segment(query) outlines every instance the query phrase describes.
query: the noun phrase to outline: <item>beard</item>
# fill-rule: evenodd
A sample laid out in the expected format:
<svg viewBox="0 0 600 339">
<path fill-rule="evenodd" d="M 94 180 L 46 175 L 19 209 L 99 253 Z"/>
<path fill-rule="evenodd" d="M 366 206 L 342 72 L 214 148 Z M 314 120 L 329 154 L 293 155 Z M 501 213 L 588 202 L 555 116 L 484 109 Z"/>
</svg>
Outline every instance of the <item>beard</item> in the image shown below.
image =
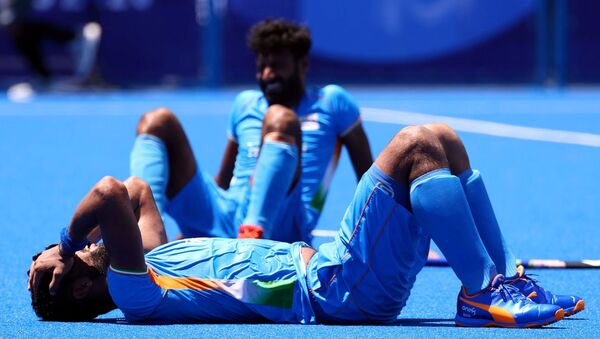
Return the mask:
<svg viewBox="0 0 600 339">
<path fill-rule="evenodd" d="M 288 79 L 284 79 L 280 75 L 271 80 L 265 81 L 259 78 L 259 85 L 265 97 L 270 105 L 278 104 L 293 108 L 300 100 L 304 91 L 303 83 L 300 77 L 299 70 L 296 70 Z"/>
<path fill-rule="evenodd" d="M 92 267 L 90 267 L 90 273 L 93 272 L 92 274 L 96 277 L 102 275 L 106 275 L 107 270 L 110 263 L 110 258 L 108 252 L 103 244 L 99 244 L 97 248 L 94 251 L 90 252 L 91 257 L 91 261 Z"/>
</svg>

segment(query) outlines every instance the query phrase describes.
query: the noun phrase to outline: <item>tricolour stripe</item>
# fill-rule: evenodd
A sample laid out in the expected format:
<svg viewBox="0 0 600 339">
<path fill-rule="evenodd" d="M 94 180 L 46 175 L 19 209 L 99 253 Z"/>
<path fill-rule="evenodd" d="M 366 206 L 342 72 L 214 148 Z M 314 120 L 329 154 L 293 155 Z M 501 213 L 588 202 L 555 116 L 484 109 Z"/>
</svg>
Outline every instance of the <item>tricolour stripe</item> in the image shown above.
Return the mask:
<svg viewBox="0 0 600 339">
<path fill-rule="evenodd" d="M 183 289 L 206 290 L 216 290 L 220 289 L 219 283 L 213 280 L 209 279 L 204 279 L 188 277 L 176 277 L 164 276 L 155 274 L 152 270 L 149 270 L 151 278 L 154 283 L 160 287 L 164 289 Z"/>
</svg>

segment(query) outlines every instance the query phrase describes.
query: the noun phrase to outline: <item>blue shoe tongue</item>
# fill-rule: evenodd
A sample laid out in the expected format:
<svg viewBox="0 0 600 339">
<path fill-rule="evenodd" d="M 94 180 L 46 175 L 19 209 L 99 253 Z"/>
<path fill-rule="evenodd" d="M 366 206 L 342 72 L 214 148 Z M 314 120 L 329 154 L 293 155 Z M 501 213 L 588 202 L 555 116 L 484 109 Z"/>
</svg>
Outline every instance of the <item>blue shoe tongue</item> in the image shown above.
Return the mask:
<svg viewBox="0 0 600 339">
<path fill-rule="evenodd" d="M 494 288 L 498 288 L 499 285 L 505 282 L 505 277 L 501 274 L 497 274 L 493 279 L 491 283 L 491 287 Z"/>
</svg>

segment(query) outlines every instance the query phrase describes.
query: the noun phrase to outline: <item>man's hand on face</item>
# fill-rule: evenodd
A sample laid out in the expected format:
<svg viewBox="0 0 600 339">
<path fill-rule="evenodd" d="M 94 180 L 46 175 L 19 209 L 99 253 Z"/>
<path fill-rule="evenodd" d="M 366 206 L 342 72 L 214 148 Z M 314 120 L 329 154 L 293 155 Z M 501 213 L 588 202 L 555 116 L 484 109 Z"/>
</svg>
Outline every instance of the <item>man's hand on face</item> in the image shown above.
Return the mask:
<svg viewBox="0 0 600 339">
<path fill-rule="evenodd" d="M 61 281 L 65 275 L 69 272 L 73 265 L 73 256 L 62 256 L 59 251 L 59 247 L 58 245 L 44 251 L 30 266 L 28 282 L 28 291 L 36 290 L 42 278 L 46 272 L 52 272 L 52 279 L 49 285 L 49 291 L 51 295 L 55 295 L 57 292 Z"/>
</svg>

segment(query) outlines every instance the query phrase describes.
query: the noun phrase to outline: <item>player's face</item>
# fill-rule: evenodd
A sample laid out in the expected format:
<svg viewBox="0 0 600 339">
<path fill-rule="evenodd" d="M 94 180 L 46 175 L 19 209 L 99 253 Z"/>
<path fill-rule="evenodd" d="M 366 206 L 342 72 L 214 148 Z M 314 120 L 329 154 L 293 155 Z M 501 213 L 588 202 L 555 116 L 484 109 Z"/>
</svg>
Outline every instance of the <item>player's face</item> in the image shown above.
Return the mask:
<svg viewBox="0 0 600 339">
<path fill-rule="evenodd" d="M 106 287 L 106 273 L 109 263 L 109 258 L 108 253 L 103 245 L 98 246 L 95 244 L 91 244 L 80 251 L 76 252 L 76 256 L 82 261 L 82 265 L 79 265 L 77 275 L 79 280 L 84 280 L 89 282 L 92 287 L 89 291 L 89 294 L 85 297 L 93 299 L 97 298 L 105 293 Z"/>
<path fill-rule="evenodd" d="M 299 60 L 289 51 L 282 51 L 272 52 L 258 55 L 256 60 L 257 64 L 257 71 L 256 76 L 260 87 L 270 105 L 277 104 L 281 104 L 293 108 L 300 100 L 304 92 L 304 77 L 306 68 L 304 59 Z"/>
<path fill-rule="evenodd" d="M 104 245 L 97 245 L 92 243 L 84 248 L 83 250 L 77 251 L 76 255 L 85 263 L 89 266 L 88 272 L 91 276 L 95 278 L 100 275 L 104 276 L 108 267 L 109 263 L 109 258 L 108 253 Z"/>
</svg>

